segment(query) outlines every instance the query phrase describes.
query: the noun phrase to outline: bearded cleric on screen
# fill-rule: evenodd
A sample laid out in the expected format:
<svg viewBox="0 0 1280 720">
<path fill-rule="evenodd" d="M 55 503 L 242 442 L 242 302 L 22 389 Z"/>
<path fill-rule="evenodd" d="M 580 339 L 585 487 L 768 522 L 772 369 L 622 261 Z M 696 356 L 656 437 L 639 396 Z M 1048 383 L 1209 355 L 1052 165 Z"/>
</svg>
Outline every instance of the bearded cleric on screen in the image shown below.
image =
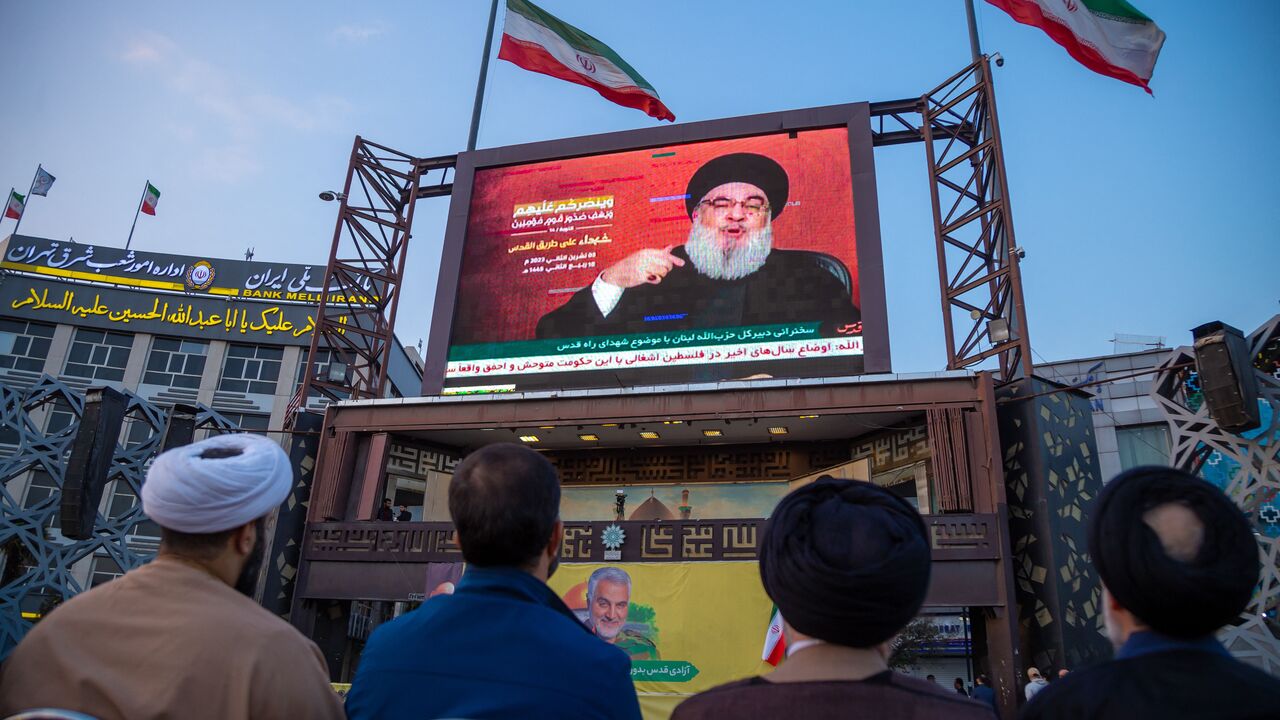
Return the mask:
<svg viewBox="0 0 1280 720">
<path fill-rule="evenodd" d="M 715 158 L 702 165 L 689 180 L 685 202 L 692 225 L 685 245 L 637 250 L 606 268 L 591 285 L 575 293 L 567 303 L 543 316 L 536 327 L 537 338 L 555 338 L 820 321 L 822 335 L 829 336 L 856 326 L 861 316 L 852 299 L 849 270 L 837 259 L 824 253 L 773 249 L 773 222 L 786 206 L 789 189 L 788 173 L 773 159 L 755 153 L 734 153 Z"/>
</svg>

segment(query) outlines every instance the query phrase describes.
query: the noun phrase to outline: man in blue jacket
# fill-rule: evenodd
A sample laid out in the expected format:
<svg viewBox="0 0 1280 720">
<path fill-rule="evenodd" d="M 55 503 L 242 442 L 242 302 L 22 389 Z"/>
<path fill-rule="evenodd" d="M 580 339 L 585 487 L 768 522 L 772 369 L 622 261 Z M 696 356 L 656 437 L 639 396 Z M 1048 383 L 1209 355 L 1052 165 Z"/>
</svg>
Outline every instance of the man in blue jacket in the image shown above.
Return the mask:
<svg viewBox="0 0 1280 720">
<path fill-rule="evenodd" d="M 346 702 L 348 718 L 614 718 L 637 720 L 641 717 L 626 654 L 592 635 L 544 582 L 556 569 L 564 528 L 559 516 L 560 486 L 556 471 L 543 456 L 524 446 L 494 443 L 470 455 L 458 467 L 449 487 L 448 503 L 467 568 L 454 594 L 432 597 L 422 607 L 380 627 L 370 637 Z"/>
</svg>

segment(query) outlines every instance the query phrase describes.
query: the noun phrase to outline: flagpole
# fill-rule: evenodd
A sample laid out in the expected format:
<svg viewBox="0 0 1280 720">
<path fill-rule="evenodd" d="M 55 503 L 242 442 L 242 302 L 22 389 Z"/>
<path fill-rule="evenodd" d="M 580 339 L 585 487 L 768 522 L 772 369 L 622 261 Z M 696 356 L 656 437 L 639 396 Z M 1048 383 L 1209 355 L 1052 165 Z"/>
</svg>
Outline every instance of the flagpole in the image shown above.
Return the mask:
<svg viewBox="0 0 1280 720">
<path fill-rule="evenodd" d="M 467 150 L 471 151 L 475 149 L 477 141 L 480 119 L 486 83 L 489 60 L 496 21 L 496 16 L 498 4 L 498 0 L 492 0 L 488 26 L 477 88 L 471 121 Z"/>
<path fill-rule="evenodd" d="M 34 188 L 35 181 L 38 176 L 42 165 L 38 164 L 38 169 L 36 175 L 34 176 L 23 204 L 23 209 L 16 221 L 15 227 L 12 234 L 16 236 L 22 220 L 25 215 L 25 211 L 29 205 L 31 197 L 31 192 Z"/>
<path fill-rule="evenodd" d="M 11 186 L 11 191 L 9 195 L 5 199 L 5 214 L 0 217 L 0 223 L 2 223 L 3 219 L 7 219 L 7 213 L 9 205 L 12 201 L 14 195 L 17 189 Z M 16 224 L 15 227 L 15 231 L 11 234 L 16 234 Z M 24 213 L 25 211 L 25 205 L 24 207 Z"/>
<path fill-rule="evenodd" d="M 982 56 L 977 29 L 976 16 L 974 4 L 974 0 L 965 0 L 968 29 L 971 51 L 972 61 L 977 62 Z"/>
<path fill-rule="evenodd" d="M 144 183 L 144 190 L 139 202 L 138 207 L 135 212 L 135 217 L 126 243 L 125 250 L 128 250 L 130 246 L 131 240 L 142 205 L 145 200 L 147 193 L 147 188 L 150 186 L 149 179 Z"/>
</svg>

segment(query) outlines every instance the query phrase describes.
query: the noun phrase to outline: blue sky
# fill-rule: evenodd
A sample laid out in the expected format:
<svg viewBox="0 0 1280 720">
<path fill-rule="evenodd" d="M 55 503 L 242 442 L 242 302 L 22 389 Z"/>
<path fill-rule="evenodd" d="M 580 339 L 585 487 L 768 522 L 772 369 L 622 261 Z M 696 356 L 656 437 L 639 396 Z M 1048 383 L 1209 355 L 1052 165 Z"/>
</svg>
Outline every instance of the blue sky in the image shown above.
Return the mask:
<svg viewBox="0 0 1280 720">
<path fill-rule="evenodd" d="M 146 179 L 163 191 L 158 216 L 141 218 L 133 244 L 140 249 L 236 258 L 252 246 L 258 260 L 324 263 L 337 207 L 317 200 L 317 191 L 341 185 L 353 134 L 423 157 L 455 152 L 464 148 L 488 8 L 488 1 L 112 3 L 71 1 L 4 4 L 0 12 L 0 59 L 9 82 L 0 107 L 0 181 L 25 191 L 39 162 L 59 178 L 49 197 L 33 199 L 22 234 L 122 246 Z M 1280 198 L 1271 169 L 1280 166 L 1280 146 L 1266 133 L 1280 107 L 1280 2 L 1137 2 L 1169 35 L 1152 82 L 1155 95 L 1085 70 L 1038 30 L 1015 24 L 997 9 L 978 2 L 983 48 L 1007 59 L 995 77 L 1018 243 L 1029 253 L 1023 266 L 1032 342 L 1038 361 L 1109 353 L 1114 332 L 1165 335 L 1174 345 L 1189 342 L 1189 327 L 1218 318 L 1249 331 L 1280 309 Z M 681 122 L 848 102 L 919 96 L 964 66 L 969 57 L 962 0 L 908 2 L 828 2 L 543 0 L 544 8 L 606 41 L 654 85 Z M 876 156 L 894 368 L 899 371 L 939 370 L 945 362 L 923 146 L 878 149 Z M 483 147 L 653 126 L 646 115 L 605 102 L 592 91 L 493 61 L 480 138 Z M 410 345 L 425 336 L 448 200 L 419 204 L 397 334 Z"/>
</svg>

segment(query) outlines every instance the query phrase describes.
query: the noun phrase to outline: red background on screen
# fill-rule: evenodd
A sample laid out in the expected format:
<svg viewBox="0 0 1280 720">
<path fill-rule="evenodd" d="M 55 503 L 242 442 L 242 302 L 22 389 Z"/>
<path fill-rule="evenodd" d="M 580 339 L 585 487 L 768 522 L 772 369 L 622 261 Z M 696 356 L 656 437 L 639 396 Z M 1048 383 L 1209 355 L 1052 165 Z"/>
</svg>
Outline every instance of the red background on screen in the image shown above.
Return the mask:
<svg viewBox="0 0 1280 720">
<path fill-rule="evenodd" d="M 604 268 L 637 250 L 684 244 L 691 226 L 683 198 L 653 202 L 649 199 L 685 195 L 688 180 L 703 163 L 721 155 L 738 152 L 758 153 L 776 160 L 789 175 L 788 207 L 772 222 L 774 249 L 805 249 L 828 253 L 843 261 L 851 273 L 854 305 L 860 305 L 848 140 L 846 128 L 799 131 L 794 139 L 785 133 L 748 138 L 710 141 L 476 171 L 461 268 L 451 345 L 530 340 L 542 315 L 568 301 L 572 293 L 550 291 L 588 286 Z M 512 236 L 529 229 L 512 230 L 513 212 L 517 205 L 607 195 L 614 196 L 613 216 L 610 227 L 565 233 Z M 522 274 L 526 258 L 595 251 L 595 267 L 548 273 Z M 565 249 L 508 253 L 508 249 L 523 242 L 597 235 L 607 231 L 612 243 Z"/>
</svg>

